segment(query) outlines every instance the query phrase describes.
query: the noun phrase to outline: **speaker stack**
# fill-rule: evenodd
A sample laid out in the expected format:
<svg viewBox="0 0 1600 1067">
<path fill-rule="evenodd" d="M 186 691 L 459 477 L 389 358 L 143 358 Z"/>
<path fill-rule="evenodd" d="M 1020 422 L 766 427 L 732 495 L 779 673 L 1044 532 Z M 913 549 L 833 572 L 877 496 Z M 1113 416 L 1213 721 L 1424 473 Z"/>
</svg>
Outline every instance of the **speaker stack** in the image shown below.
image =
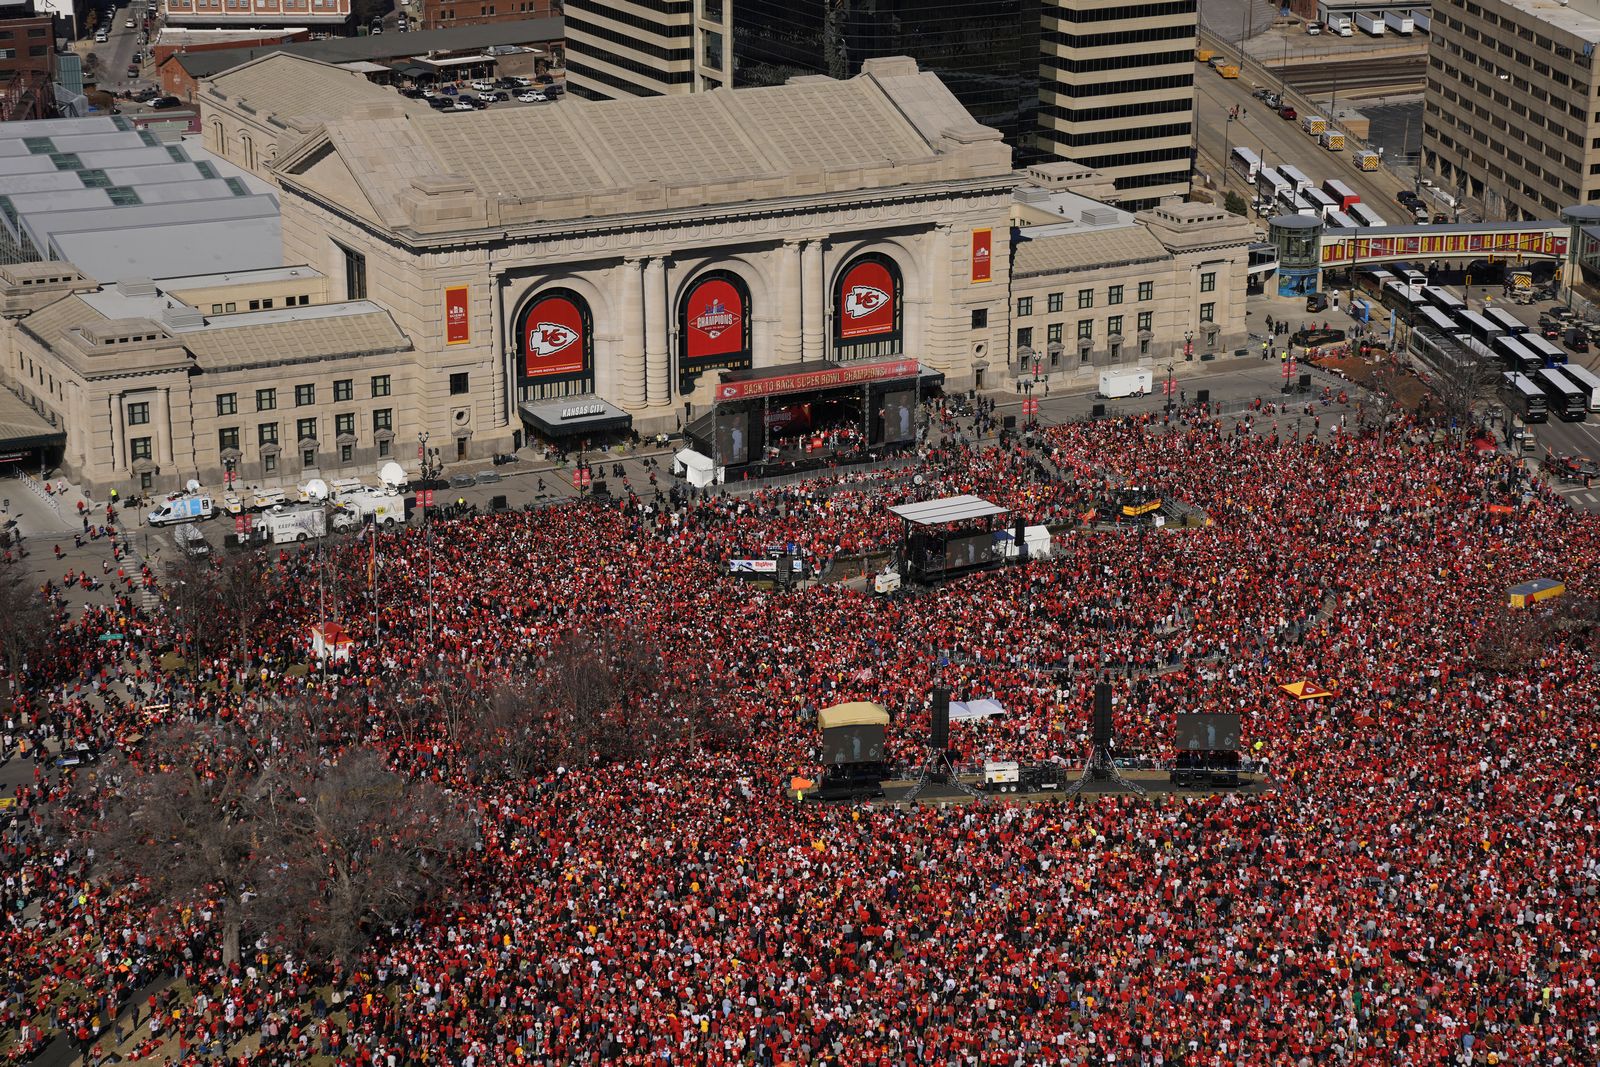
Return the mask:
<svg viewBox="0 0 1600 1067">
<path fill-rule="evenodd" d="M 946 751 L 949 747 L 950 703 L 950 689 L 942 687 L 935 687 L 932 692 L 932 727 L 930 741 L 931 747 L 937 751 Z"/>
</svg>

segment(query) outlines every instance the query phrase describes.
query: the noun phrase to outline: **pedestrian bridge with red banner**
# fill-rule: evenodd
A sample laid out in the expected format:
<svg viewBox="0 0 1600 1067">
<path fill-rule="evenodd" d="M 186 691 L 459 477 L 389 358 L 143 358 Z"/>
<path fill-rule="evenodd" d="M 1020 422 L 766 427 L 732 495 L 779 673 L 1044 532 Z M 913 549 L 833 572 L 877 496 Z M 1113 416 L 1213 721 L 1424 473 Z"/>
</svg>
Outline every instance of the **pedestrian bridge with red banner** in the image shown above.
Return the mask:
<svg viewBox="0 0 1600 1067">
<path fill-rule="evenodd" d="M 1492 261 L 1559 260 L 1566 258 L 1572 226 L 1567 222 L 1554 220 L 1526 222 L 1489 222 L 1385 227 L 1323 228 L 1320 238 L 1320 261 L 1323 269 L 1375 264 L 1390 261 L 1468 261 L 1487 258 Z"/>
</svg>

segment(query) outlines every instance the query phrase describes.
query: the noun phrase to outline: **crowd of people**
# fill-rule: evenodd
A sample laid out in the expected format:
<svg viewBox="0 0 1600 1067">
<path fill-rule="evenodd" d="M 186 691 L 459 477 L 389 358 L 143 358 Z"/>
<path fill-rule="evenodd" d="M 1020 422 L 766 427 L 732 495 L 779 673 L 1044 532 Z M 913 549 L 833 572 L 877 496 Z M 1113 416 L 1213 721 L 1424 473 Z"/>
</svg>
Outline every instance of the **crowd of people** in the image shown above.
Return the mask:
<svg viewBox="0 0 1600 1067">
<path fill-rule="evenodd" d="M 242 714 L 266 696 L 343 695 L 349 721 L 323 725 L 328 759 L 356 738 L 383 743 L 399 769 L 443 784 L 473 809 L 481 835 L 457 894 L 381 935 L 353 968 L 294 958 L 263 939 L 224 964 L 210 901 L 139 912 L 123 887 L 96 882 L 70 829 L 94 803 L 84 770 L 34 773 L 0 835 L 5 921 L 0 931 L 0 1049 L 22 1061 L 59 1033 L 167 1063 L 514 1064 L 1057 1064 L 1590 1064 L 1600 1041 L 1600 820 L 1595 793 L 1600 680 L 1592 631 L 1554 628 L 1523 662 L 1488 656 L 1511 584 L 1537 576 L 1564 580 L 1568 603 L 1600 596 L 1600 524 L 1566 508 L 1507 457 L 1435 445 L 1405 431 L 1297 436 L 1263 418 L 1228 424 L 1197 416 L 1081 423 L 985 441 L 955 417 L 911 465 L 745 493 L 625 492 L 617 499 L 405 528 L 328 550 L 269 558 L 275 609 L 237 646 L 162 670 L 162 654 L 185 646 L 184 621 L 138 607 L 129 575 L 111 602 L 70 615 L 29 665 L 5 732 L 39 751 L 134 746 L 164 722 Z M 1266 793 L 893 808 L 797 804 L 783 788 L 818 767 L 817 710 L 848 700 L 874 700 L 892 710 L 891 759 L 920 760 L 932 685 L 1004 703 L 1004 718 L 952 727 L 964 760 L 1085 756 L 1092 686 L 1115 682 L 1117 750 L 1169 759 L 1179 713 L 1233 711 L 1273 785 Z M 520 780 L 482 775 L 441 728 L 418 730 L 361 690 L 526 672 L 561 634 L 602 642 L 625 632 L 659 651 L 678 688 L 710 693 L 731 722 L 732 743 L 683 745 L 646 763 L 588 764 Z M 756 591 L 727 576 L 725 562 L 791 543 L 837 580 L 900 535 L 887 504 L 957 493 L 981 494 L 1057 531 L 1051 556 L 888 599 L 834 579 L 786 591 Z M 1178 531 L 1097 521 L 1096 507 L 1127 483 L 1201 511 L 1210 522 Z M 306 674 L 308 626 L 333 615 L 357 638 L 350 662 Z M 1311 679 L 1334 696 L 1299 702 L 1279 686 Z"/>
</svg>

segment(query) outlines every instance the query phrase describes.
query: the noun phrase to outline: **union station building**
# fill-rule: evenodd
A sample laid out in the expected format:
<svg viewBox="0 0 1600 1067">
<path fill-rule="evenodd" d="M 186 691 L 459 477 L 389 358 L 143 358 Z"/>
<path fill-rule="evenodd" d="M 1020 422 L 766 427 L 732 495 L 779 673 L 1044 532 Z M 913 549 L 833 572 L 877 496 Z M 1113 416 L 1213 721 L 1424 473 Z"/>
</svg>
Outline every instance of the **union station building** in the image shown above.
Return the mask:
<svg viewBox="0 0 1600 1067">
<path fill-rule="evenodd" d="M 1089 170 L 1063 163 L 1017 174 L 998 132 L 977 124 L 938 80 L 907 58 L 872 59 L 849 81 L 807 76 L 781 85 L 683 96 L 441 113 L 365 91 L 349 93 L 350 72 L 277 54 L 217 77 L 200 95 L 209 149 L 275 186 L 281 209 L 282 267 L 158 278 L 89 278 L 66 263 L 20 264 L 0 273 L 0 379 L 66 440 L 47 460 L 91 492 L 175 489 L 191 478 L 216 487 L 230 474 L 254 485 L 366 474 L 390 457 L 407 464 L 423 436 L 445 461 L 484 459 L 539 439 L 577 444 L 613 431 L 688 431 L 735 382 L 823 373 L 851 383 L 898 375 L 895 390 L 941 381 L 946 390 L 1011 389 L 1021 374 L 1089 383 L 1100 365 L 1170 358 L 1199 344 L 1219 353 L 1242 339 L 1249 224 L 1204 205 L 1171 204 L 1135 215 L 1100 202 L 1115 190 Z M 265 150 L 242 135 L 247 129 L 285 134 Z"/>
</svg>

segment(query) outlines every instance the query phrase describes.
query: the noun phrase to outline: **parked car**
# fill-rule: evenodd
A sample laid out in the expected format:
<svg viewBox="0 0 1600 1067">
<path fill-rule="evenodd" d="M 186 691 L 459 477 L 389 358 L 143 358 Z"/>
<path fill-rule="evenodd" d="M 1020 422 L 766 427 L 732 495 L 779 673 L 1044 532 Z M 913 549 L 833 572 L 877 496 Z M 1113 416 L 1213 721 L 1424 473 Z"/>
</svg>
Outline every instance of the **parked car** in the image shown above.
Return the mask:
<svg viewBox="0 0 1600 1067">
<path fill-rule="evenodd" d="M 491 91 L 496 88 L 495 83 L 491 81 L 483 80 L 478 80 L 471 83 L 470 87 L 474 90 L 480 92 L 486 92 Z"/>
<path fill-rule="evenodd" d="M 141 75 L 141 70 L 138 64 L 129 64 L 127 71 L 127 77 L 130 79 L 137 79 Z"/>
<path fill-rule="evenodd" d="M 527 103 L 540 102 L 547 102 L 549 98 L 542 92 L 534 90 L 528 90 L 518 94 L 516 99 L 521 102 Z"/>
<path fill-rule="evenodd" d="M 109 39 L 109 35 L 107 31 L 103 29 L 97 31 L 94 38 L 97 43 L 106 43 Z"/>
<path fill-rule="evenodd" d="M 1416 193 L 1411 190 L 1401 190 L 1396 195 L 1397 202 L 1408 206 L 1412 206 L 1420 202 L 1420 198 Z"/>
<path fill-rule="evenodd" d="M 427 98 L 427 102 L 433 109 L 443 111 L 453 110 L 455 106 L 454 102 L 450 98 L 441 96 L 436 96 Z"/>
<path fill-rule="evenodd" d="M 424 91 L 420 89 L 412 87 L 403 87 L 399 89 L 399 94 L 404 97 L 414 99 L 419 99 L 424 97 Z"/>
<path fill-rule="evenodd" d="M 481 98 L 489 103 L 495 103 L 508 102 L 510 98 L 509 94 L 503 91 L 498 90 L 481 94 Z"/>
<path fill-rule="evenodd" d="M 477 104 L 469 98 L 463 97 L 457 99 L 445 109 L 457 112 L 467 112 L 479 110 Z"/>
<path fill-rule="evenodd" d="M 148 106 L 152 109 L 157 110 L 165 110 L 181 106 L 182 102 L 178 97 L 172 96 L 158 96 L 148 102 Z"/>
<path fill-rule="evenodd" d="M 1291 121 L 1297 119 L 1297 111 L 1291 106 L 1286 105 L 1279 108 L 1278 113 L 1282 119 Z"/>
<path fill-rule="evenodd" d="M 124 23 L 124 27 L 128 29 L 132 29 L 136 28 L 136 21 L 132 18 L 127 18 Z"/>
</svg>

